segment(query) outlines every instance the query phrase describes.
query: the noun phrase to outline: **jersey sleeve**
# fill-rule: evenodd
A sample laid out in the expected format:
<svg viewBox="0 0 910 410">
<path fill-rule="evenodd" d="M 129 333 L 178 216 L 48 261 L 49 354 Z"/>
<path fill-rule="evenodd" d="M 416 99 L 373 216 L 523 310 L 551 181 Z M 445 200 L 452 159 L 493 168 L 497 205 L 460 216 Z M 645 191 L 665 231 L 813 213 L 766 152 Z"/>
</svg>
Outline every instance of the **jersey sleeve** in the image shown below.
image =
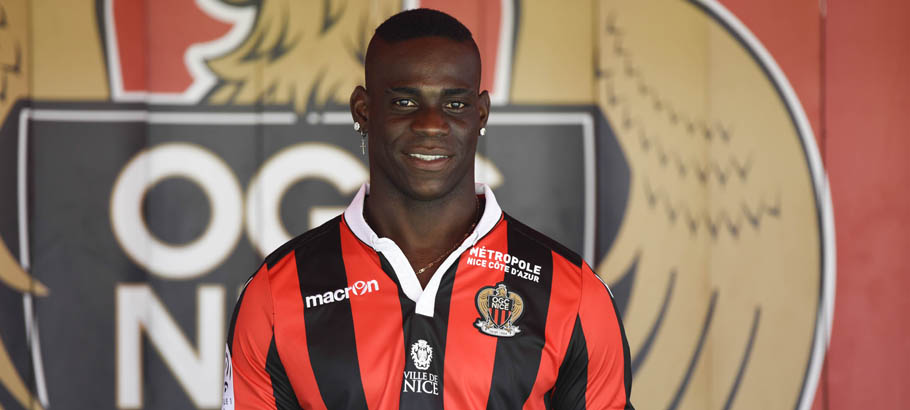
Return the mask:
<svg viewBox="0 0 910 410">
<path fill-rule="evenodd" d="M 567 352 L 559 370 L 557 381 L 552 391 L 551 402 L 552 408 L 558 410 L 607 409 L 611 410 L 634 409 L 630 401 L 632 376 L 629 349 L 621 320 L 608 287 L 597 277 L 587 265 L 583 263 L 580 302 Z"/>
<path fill-rule="evenodd" d="M 274 358 L 275 354 L 273 324 L 275 320 L 267 267 L 264 263 L 247 284 L 236 304 L 228 333 L 225 357 L 225 375 L 222 410 L 267 409 L 277 409 L 276 402 L 276 392 L 267 366 Z"/>
</svg>

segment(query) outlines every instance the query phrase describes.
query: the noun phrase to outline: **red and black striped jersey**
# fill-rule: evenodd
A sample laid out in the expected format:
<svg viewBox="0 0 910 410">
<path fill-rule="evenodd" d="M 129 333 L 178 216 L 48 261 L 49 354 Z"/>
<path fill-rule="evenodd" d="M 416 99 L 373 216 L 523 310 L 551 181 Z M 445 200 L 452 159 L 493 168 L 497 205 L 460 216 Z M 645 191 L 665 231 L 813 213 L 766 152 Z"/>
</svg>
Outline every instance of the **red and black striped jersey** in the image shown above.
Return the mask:
<svg viewBox="0 0 910 410">
<path fill-rule="evenodd" d="M 247 284 L 235 308 L 227 340 L 224 409 L 630 409 L 631 370 L 628 347 L 620 319 L 608 289 L 578 255 L 503 213 L 488 186 L 477 184 L 486 206 L 474 232 L 440 264 L 424 289 L 396 243 L 376 235 L 362 217 L 365 185 L 343 215 L 294 239 L 271 254 Z"/>
</svg>

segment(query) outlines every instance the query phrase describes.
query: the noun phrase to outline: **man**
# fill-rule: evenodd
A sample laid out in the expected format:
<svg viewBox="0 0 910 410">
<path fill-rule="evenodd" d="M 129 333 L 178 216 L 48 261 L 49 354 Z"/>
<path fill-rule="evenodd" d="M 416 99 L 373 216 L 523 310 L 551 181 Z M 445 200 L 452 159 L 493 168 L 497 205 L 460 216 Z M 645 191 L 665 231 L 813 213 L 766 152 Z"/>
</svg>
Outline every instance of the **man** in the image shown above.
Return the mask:
<svg viewBox="0 0 910 410">
<path fill-rule="evenodd" d="M 478 136 L 484 134 L 491 101 L 486 91 L 480 92 L 480 56 L 469 31 L 458 21 L 442 12 L 421 9 L 398 13 L 379 26 L 368 47 L 365 64 L 366 88 L 357 86 L 350 99 L 355 128 L 369 139 L 370 184 L 363 186 L 343 215 L 294 239 L 272 253 L 248 283 L 234 313 L 227 344 L 224 407 L 232 409 L 545 409 L 629 409 L 631 374 L 627 342 L 609 291 L 579 256 L 501 212 L 490 188 L 474 183 L 474 158 Z"/>
</svg>

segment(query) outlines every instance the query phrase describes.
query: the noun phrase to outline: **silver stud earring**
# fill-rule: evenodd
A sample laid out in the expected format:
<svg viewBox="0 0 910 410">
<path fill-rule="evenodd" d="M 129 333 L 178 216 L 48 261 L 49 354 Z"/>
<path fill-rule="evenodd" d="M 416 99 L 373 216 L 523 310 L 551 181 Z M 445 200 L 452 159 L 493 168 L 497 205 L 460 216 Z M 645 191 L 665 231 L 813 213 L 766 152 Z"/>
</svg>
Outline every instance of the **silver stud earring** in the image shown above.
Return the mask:
<svg viewBox="0 0 910 410">
<path fill-rule="evenodd" d="M 361 127 L 362 126 L 358 123 L 360 122 L 354 122 L 353 127 L 353 128 L 355 131 L 359 131 Z"/>
<path fill-rule="evenodd" d="M 486 132 L 485 126 L 484 128 L 483 126 L 480 130 L 480 136 L 485 136 Z"/>
</svg>

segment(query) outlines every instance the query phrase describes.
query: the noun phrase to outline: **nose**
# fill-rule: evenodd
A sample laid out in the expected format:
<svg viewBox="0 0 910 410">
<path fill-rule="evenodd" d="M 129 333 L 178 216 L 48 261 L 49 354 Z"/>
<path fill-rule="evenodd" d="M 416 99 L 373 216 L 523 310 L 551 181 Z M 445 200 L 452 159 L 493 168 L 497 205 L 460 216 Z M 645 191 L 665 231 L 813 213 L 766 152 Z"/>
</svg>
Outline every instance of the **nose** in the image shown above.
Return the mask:
<svg viewBox="0 0 910 410">
<path fill-rule="evenodd" d="M 430 137 L 438 137 L 448 135 L 450 128 L 444 113 L 439 107 L 422 107 L 416 114 L 416 116 L 411 124 L 411 128 L 413 132 L 419 135 Z"/>
</svg>

